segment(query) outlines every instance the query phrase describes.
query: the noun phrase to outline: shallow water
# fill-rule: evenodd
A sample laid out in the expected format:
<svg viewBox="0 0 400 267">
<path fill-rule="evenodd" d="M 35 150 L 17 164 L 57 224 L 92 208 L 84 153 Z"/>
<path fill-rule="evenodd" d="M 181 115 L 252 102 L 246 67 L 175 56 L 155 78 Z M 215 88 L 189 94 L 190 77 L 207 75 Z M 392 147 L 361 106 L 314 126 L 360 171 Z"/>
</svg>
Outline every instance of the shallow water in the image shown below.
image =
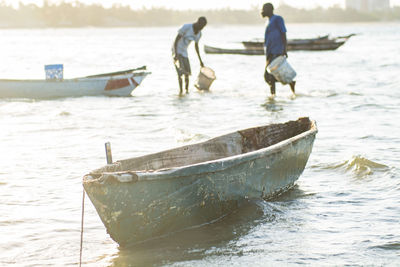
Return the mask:
<svg viewBox="0 0 400 267">
<path fill-rule="evenodd" d="M 177 80 L 170 56 L 170 46 L 178 28 L 0 30 L 0 78 L 43 78 L 45 64 L 63 63 L 67 78 L 131 68 L 146 64 L 152 73 L 135 91 L 133 97 L 90 97 L 47 99 L 0 99 L 0 214 L 0 265 L 39 266 L 55 266 L 76 265 L 79 261 L 79 250 L 82 192 L 81 179 L 84 174 L 105 164 L 104 142 L 111 142 L 114 161 L 199 141 L 242 128 L 285 121 L 307 115 L 317 121 L 319 131 L 307 166 L 294 189 L 274 200 L 249 202 L 219 222 L 122 250 L 111 240 L 90 201 L 86 199 L 83 257 L 84 266 L 233 266 L 298 265 L 400 265 L 400 123 L 400 24 L 288 24 L 288 38 L 312 37 L 329 33 L 336 35 L 359 33 L 336 51 L 318 52 L 289 52 L 289 62 L 297 71 L 297 96 L 293 99 L 288 86 L 277 85 L 277 98 L 269 100 L 269 91 L 263 80 L 264 56 L 216 55 L 202 54 L 204 62 L 215 70 L 217 77 L 210 93 L 199 93 L 191 86 L 189 95 L 178 97 Z M 262 36 L 263 26 L 210 26 L 204 30 L 202 43 L 221 46 L 240 46 L 239 41 Z M 194 48 L 189 47 L 193 74 L 198 73 L 199 67 Z"/>
</svg>

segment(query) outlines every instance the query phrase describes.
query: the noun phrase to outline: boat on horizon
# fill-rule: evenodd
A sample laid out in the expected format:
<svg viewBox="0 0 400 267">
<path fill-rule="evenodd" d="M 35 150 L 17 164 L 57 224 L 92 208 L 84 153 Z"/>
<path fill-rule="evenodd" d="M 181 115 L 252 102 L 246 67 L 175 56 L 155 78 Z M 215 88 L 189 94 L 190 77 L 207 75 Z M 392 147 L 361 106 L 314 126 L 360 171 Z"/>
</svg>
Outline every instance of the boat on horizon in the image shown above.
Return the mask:
<svg viewBox="0 0 400 267">
<path fill-rule="evenodd" d="M 92 171 L 83 177 L 83 186 L 111 238 L 122 247 L 171 234 L 190 228 L 213 222 L 236 210 L 239 206 L 250 199 L 270 199 L 292 188 L 304 170 L 312 149 L 317 130 L 316 122 L 306 118 L 299 118 L 298 120 L 268 125 L 240 130 L 199 143 L 180 147 L 156 153 L 118 161 Z"/>
<path fill-rule="evenodd" d="M 309 50 L 314 51 L 321 50 L 319 51 L 328 50 L 334 50 L 343 45 L 350 37 L 357 35 L 353 33 L 345 36 L 337 36 L 332 38 L 328 35 L 320 36 L 315 38 L 293 39 L 288 39 L 287 43 L 287 47 L 288 51 L 296 51 L 305 50 L 303 51 Z M 259 49 L 264 50 L 264 39 L 254 39 L 250 41 L 243 41 L 242 43 L 245 49 Z"/>
<path fill-rule="evenodd" d="M 327 35 L 315 38 L 303 39 L 289 39 L 287 43 L 287 51 L 324 51 L 335 50 L 344 44 L 351 37 L 356 34 L 350 34 L 345 36 L 338 36 L 333 38 L 329 38 L 329 35 Z M 253 55 L 265 55 L 264 46 L 264 40 L 260 39 L 255 39 L 250 41 L 243 41 L 241 42 L 244 48 L 222 48 L 211 46 L 205 45 L 204 48 L 205 53 L 214 54 L 230 54 Z"/>
<path fill-rule="evenodd" d="M 31 79 L 27 80 L 5 79 L 0 79 L 0 98 L 47 98 L 68 97 L 91 96 L 103 95 L 110 96 L 131 96 L 133 90 L 137 88 L 146 76 L 151 73 L 146 71 L 146 66 L 142 66 L 142 67 L 114 72 L 92 75 L 78 78 L 66 79 Z"/>
</svg>

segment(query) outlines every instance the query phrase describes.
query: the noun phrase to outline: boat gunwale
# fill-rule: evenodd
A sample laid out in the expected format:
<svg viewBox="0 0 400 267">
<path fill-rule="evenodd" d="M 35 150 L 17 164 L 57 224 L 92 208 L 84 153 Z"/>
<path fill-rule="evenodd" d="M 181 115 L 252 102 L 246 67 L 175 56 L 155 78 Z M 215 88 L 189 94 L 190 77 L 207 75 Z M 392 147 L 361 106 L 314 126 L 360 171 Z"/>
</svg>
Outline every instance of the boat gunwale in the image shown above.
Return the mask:
<svg viewBox="0 0 400 267">
<path fill-rule="evenodd" d="M 205 53 L 210 54 L 222 54 L 241 55 L 254 56 L 261 55 L 265 54 L 264 48 L 260 47 L 248 48 L 222 48 L 204 45 L 204 49 Z M 290 52 L 303 51 L 333 51 L 337 49 L 343 45 L 346 41 L 336 41 L 332 43 L 326 43 L 304 44 L 300 44 L 296 45 L 288 44 L 288 49 Z"/>
<path fill-rule="evenodd" d="M 182 166 L 160 169 L 152 171 L 132 171 L 128 170 L 111 172 L 100 172 L 96 173 L 95 170 L 84 176 L 83 181 L 84 184 L 94 183 L 98 183 L 102 184 L 111 178 L 122 183 L 125 182 L 130 182 L 149 181 L 169 179 L 181 177 L 186 177 L 190 175 L 213 173 L 223 171 L 236 165 L 240 160 L 240 164 L 264 157 L 264 156 L 282 151 L 283 148 L 296 142 L 308 136 L 314 135 L 315 136 L 318 131 L 315 120 L 310 120 L 310 126 L 308 130 L 272 145 L 252 151 L 231 156 L 220 158 Z M 118 179 L 117 176 L 130 175 L 131 179 Z M 201 167 L 207 165 L 211 165 L 206 172 Z M 213 138 L 202 142 L 191 145 L 197 145 L 211 141 Z M 154 154 L 169 151 L 169 150 L 158 152 Z M 117 160 L 114 164 L 119 164 Z M 224 134 L 218 137 L 226 136 Z M 226 135 L 236 133 L 233 132 Z"/>
<path fill-rule="evenodd" d="M 132 73 L 121 74 L 105 76 L 95 77 L 80 77 L 76 78 L 60 79 L 0 79 L 0 83 L 3 82 L 15 82 L 46 83 L 53 83 L 72 82 L 85 82 L 102 81 L 112 79 L 116 79 L 114 78 L 121 79 L 135 77 L 142 76 L 144 77 L 152 73 L 150 72 L 135 72 L 137 73 L 132 72 Z"/>
</svg>

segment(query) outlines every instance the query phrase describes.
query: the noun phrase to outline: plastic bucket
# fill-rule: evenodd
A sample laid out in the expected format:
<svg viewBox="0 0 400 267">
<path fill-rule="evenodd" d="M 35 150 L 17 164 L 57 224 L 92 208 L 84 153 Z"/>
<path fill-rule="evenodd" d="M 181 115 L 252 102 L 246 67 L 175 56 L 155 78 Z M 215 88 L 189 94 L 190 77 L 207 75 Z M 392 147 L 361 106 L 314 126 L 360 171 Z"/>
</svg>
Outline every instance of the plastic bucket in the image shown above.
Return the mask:
<svg viewBox="0 0 400 267">
<path fill-rule="evenodd" d="M 197 80 L 195 84 L 195 87 L 200 90 L 209 90 L 210 87 L 212 83 L 216 78 L 215 73 L 211 68 L 207 67 L 202 67 L 200 70 Z"/>
<path fill-rule="evenodd" d="M 63 79 L 63 64 L 54 64 L 50 65 L 45 65 L 45 68 L 46 80 Z"/>
<path fill-rule="evenodd" d="M 294 70 L 287 61 L 285 56 L 280 56 L 276 58 L 267 66 L 268 71 L 275 77 L 277 81 L 281 82 L 283 84 L 287 84 L 292 82 L 296 76 L 296 72 Z"/>
</svg>

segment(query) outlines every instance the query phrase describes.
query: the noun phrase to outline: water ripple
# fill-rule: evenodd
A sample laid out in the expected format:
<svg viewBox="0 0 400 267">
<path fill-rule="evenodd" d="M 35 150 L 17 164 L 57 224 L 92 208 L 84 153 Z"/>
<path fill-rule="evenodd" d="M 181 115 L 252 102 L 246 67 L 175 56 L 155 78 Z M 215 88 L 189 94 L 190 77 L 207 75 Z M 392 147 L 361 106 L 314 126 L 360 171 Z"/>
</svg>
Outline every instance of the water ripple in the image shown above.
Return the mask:
<svg viewBox="0 0 400 267">
<path fill-rule="evenodd" d="M 370 248 L 376 248 L 386 250 L 400 250 L 400 242 L 389 242 L 391 243 L 387 243 L 382 245 L 373 246 Z"/>
<path fill-rule="evenodd" d="M 333 170 L 337 169 L 353 173 L 356 177 L 361 178 L 371 175 L 377 171 L 386 171 L 390 168 L 386 165 L 372 161 L 364 157 L 358 155 L 354 156 L 350 159 L 340 163 L 324 165 L 316 165 L 311 167 L 329 170 L 329 169 Z"/>
</svg>

